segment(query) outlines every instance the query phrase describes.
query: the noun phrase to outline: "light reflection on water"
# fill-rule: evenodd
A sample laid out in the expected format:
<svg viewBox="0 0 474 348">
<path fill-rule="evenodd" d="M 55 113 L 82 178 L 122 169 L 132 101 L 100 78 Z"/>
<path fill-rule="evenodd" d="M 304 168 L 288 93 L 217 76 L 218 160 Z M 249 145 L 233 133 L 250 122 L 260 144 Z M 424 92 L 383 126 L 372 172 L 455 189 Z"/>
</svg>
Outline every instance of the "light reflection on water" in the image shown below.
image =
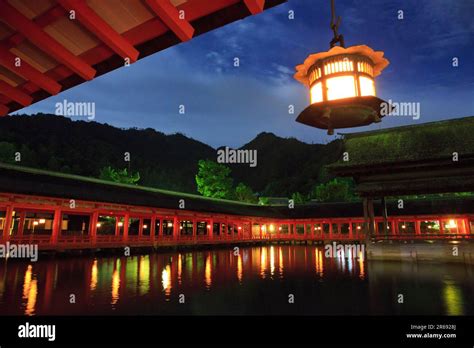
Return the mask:
<svg viewBox="0 0 474 348">
<path fill-rule="evenodd" d="M 236 255 L 233 249 L 208 250 L 179 253 L 161 253 L 128 257 L 70 257 L 42 260 L 35 263 L 7 262 L 0 265 L 0 313 L 4 315 L 73 314 L 160 314 L 164 315 L 181 314 L 294 314 L 298 315 L 363 314 L 434 314 L 461 315 L 474 314 L 472 266 L 431 264 L 400 262 L 366 262 L 361 254 L 326 258 L 322 247 L 293 245 L 269 245 L 268 246 L 241 248 Z M 396 306 L 393 294 L 404 293 L 406 300 L 403 306 Z M 285 300 L 289 293 L 295 294 L 295 305 L 289 306 Z M 179 294 L 186 295 L 186 305 L 178 304 Z M 76 304 L 69 304 L 69 294 L 76 294 Z"/>
</svg>

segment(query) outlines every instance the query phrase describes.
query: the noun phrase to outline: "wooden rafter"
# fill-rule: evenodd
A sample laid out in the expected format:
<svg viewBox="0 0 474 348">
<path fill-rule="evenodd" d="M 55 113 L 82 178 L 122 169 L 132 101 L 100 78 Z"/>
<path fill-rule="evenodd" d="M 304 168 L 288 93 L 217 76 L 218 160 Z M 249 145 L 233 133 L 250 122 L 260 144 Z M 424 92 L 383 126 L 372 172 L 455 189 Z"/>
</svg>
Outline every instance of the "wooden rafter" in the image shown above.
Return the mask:
<svg viewBox="0 0 474 348">
<path fill-rule="evenodd" d="M 24 61 L 17 65 L 15 63 L 18 57 L 9 52 L 7 48 L 0 43 L 0 64 L 12 72 L 22 77 L 27 80 L 29 80 L 41 88 L 53 95 L 57 94 L 61 90 L 62 86 L 54 80 L 43 74 L 30 65 Z"/>
<path fill-rule="evenodd" d="M 48 34 L 37 24 L 30 20 L 15 8 L 5 1 L 0 1 L 0 19 L 11 27 L 16 29 L 26 37 L 39 48 L 86 80 L 90 80 L 96 75 L 96 70 L 81 59 L 77 57 L 65 48 Z"/>
<path fill-rule="evenodd" d="M 18 88 L 12 86 L 6 82 L 2 80 L 0 80 L 0 93 L 17 102 L 24 106 L 27 106 L 31 104 L 33 100 L 33 98 L 27 94 L 22 91 Z"/>
<path fill-rule="evenodd" d="M 263 11 L 264 10 L 265 0 L 244 0 L 244 2 L 247 7 L 252 14 L 253 15 L 257 14 Z"/>
<path fill-rule="evenodd" d="M 180 18 L 180 13 L 175 6 L 173 6 L 169 0 L 146 0 L 146 2 L 153 11 L 166 25 L 170 30 L 172 30 L 181 41 L 188 41 L 193 37 L 194 33 L 194 29 L 190 23 L 184 18 Z M 185 14 L 187 12 L 182 12 Z"/>
<path fill-rule="evenodd" d="M 89 30 L 116 53 L 124 58 L 128 58 L 134 63 L 138 58 L 139 52 L 124 38 L 118 33 L 106 22 L 90 8 L 84 0 L 57 0 L 66 10 L 74 10 L 77 18 L 81 24 Z"/>
</svg>

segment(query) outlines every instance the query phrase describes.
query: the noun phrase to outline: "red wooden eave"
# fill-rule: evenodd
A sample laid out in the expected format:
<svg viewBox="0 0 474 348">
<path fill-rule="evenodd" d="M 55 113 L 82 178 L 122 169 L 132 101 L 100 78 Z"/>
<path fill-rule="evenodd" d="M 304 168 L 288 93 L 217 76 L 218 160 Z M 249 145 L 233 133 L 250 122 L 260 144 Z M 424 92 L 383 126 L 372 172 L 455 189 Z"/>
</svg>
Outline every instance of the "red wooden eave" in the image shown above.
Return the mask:
<svg viewBox="0 0 474 348">
<path fill-rule="evenodd" d="M 145 0 L 151 10 L 153 10 L 166 25 L 168 27 L 176 34 L 181 41 L 187 41 L 192 38 L 194 33 L 194 29 L 188 21 L 184 18 L 180 18 L 180 12 L 171 4 L 169 0 Z M 186 14 L 186 12 L 184 11 L 181 13 Z"/>
<path fill-rule="evenodd" d="M 11 27 L 19 31 L 39 48 L 49 54 L 83 78 L 86 80 L 90 80 L 96 75 L 96 70 L 66 49 L 48 34 L 39 26 L 25 16 L 15 8 L 8 3 L 0 0 L 0 18 Z"/>
<path fill-rule="evenodd" d="M 103 42 L 115 52 L 124 58 L 129 58 L 131 62 L 135 62 L 138 58 L 139 52 L 125 39 L 118 33 L 88 6 L 85 0 L 56 0 L 66 9 L 75 11 L 76 18 L 88 29 L 98 37 Z"/>
</svg>

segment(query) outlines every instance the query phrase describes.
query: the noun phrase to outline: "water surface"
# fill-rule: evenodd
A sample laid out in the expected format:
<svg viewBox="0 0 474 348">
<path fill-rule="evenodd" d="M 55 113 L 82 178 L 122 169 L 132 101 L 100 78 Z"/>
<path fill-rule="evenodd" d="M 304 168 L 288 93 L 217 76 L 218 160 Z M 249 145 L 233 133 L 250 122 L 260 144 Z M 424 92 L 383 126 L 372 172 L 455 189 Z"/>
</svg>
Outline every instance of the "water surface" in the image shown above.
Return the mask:
<svg viewBox="0 0 474 348">
<path fill-rule="evenodd" d="M 232 249 L 222 249 L 182 252 L 158 253 L 128 257 L 106 256 L 73 256 L 44 259 L 32 263 L 9 260 L 0 264 L 0 315 L 112 315 L 116 314 L 133 315 L 275 315 L 279 314 L 300 315 L 416 314 L 474 315 L 474 279 L 472 266 L 426 263 L 365 261 L 352 255 L 347 258 L 326 258 L 322 247 L 297 245 L 271 245 L 242 248 L 237 256 Z M 404 304 L 397 303 L 399 293 L 404 295 Z M 76 303 L 69 303 L 74 296 Z M 289 303 L 292 297 L 295 303 Z"/>
</svg>

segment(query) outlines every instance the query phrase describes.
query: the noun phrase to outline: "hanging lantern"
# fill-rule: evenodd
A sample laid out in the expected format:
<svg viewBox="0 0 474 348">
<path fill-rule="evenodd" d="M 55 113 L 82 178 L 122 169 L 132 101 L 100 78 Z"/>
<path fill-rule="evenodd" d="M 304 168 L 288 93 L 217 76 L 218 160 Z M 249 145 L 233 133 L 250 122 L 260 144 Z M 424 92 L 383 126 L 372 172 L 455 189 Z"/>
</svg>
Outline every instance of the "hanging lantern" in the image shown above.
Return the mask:
<svg viewBox="0 0 474 348">
<path fill-rule="evenodd" d="M 309 88 L 311 104 L 296 118 L 298 122 L 315 127 L 328 130 L 328 134 L 332 135 L 335 128 L 345 128 L 363 126 L 375 122 L 379 122 L 384 115 L 380 114 L 381 104 L 385 102 L 376 96 L 375 78 L 390 63 L 383 57 L 384 53 L 380 51 L 375 51 L 366 45 L 352 46 L 345 49 L 343 37 L 337 31 L 340 24 L 340 16 L 336 22 L 334 10 L 334 0 L 332 0 L 332 13 L 331 28 L 334 33 L 334 37 L 330 44 L 330 51 L 312 54 L 307 57 L 303 64 L 296 66 L 296 72 L 294 78 Z M 334 46 L 339 42 L 340 46 Z"/>
</svg>

